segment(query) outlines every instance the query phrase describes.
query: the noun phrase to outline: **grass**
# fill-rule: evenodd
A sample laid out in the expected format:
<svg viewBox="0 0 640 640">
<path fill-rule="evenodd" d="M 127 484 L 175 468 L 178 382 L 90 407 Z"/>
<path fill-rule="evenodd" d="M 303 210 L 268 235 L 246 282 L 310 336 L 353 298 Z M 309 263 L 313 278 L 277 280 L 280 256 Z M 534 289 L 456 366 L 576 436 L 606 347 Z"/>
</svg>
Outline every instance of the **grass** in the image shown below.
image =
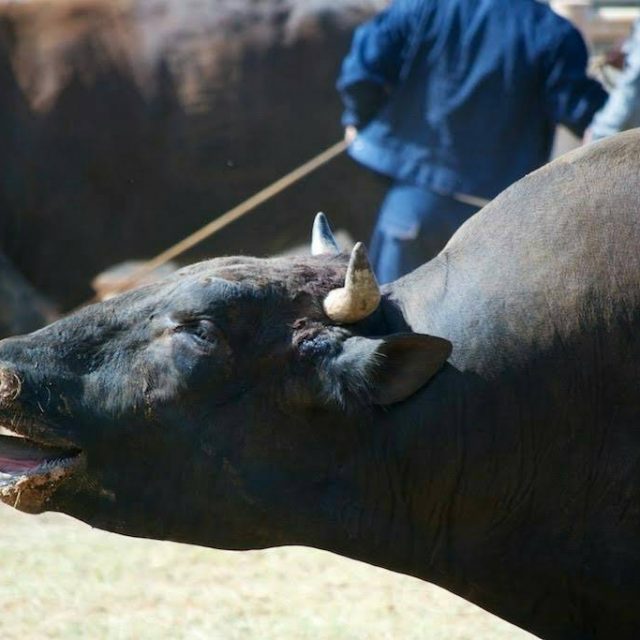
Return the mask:
<svg viewBox="0 0 640 640">
<path fill-rule="evenodd" d="M 424 582 L 316 550 L 294 547 L 255 552 L 225 552 L 163 542 L 131 539 L 99 531 L 60 515 L 26 516 L 0 504 L 0 636 L 3 640 L 86 639 L 131 640 L 135 639 L 172 640 L 388 640 L 528 640 L 529 635 L 450 594 Z"/>
</svg>

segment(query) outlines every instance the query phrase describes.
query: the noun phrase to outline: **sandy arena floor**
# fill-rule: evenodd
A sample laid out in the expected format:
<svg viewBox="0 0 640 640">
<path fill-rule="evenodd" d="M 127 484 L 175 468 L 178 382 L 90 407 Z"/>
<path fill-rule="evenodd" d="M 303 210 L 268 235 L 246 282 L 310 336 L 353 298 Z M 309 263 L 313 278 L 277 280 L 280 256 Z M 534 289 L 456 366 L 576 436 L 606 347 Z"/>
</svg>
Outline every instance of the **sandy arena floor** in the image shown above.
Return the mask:
<svg viewBox="0 0 640 640">
<path fill-rule="evenodd" d="M 126 538 L 94 530 L 67 517 L 54 514 L 26 516 L 0 504 L 0 637 L 4 640 L 82 639 L 241 640 L 419 640 L 525 640 L 533 637 L 430 584 L 307 548 L 289 548 L 252 552 L 226 552 L 167 543 Z"/>
</svg>

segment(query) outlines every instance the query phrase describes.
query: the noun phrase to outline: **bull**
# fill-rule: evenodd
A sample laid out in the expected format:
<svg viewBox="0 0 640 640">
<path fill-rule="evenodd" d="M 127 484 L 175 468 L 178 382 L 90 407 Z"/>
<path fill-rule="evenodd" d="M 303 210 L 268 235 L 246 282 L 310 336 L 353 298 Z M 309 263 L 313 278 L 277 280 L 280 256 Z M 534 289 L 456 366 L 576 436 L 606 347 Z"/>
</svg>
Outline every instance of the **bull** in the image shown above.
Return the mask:
<svg viewBox="0 0 640 640">
<path fill-rule="evenodd" d="M 163 280 L 84 309 L 37 332 L 0 342 L 0 419 L 11 435 L 1 438 L 2 500 L 25 511 L 59 510 L 101 528 L 125 534 L 231 549 L 244 549 L 293 544 L 314 546 L 433 582 L 544 638 L 637 638 L 640 633 L 640 337 L 640 232 L 637 176 L 640 165 L 639 129 L 562 157 L 514 185 L 464 225 L 436 258 L 406 277 L 379 289 L 369 267 L 364 247 L 357 244 L 350 256 L 339 253 L 322 215 L 313 227 L 312 256 L 264 259 L 230 256 L 192 265 Z"/>
</svg>

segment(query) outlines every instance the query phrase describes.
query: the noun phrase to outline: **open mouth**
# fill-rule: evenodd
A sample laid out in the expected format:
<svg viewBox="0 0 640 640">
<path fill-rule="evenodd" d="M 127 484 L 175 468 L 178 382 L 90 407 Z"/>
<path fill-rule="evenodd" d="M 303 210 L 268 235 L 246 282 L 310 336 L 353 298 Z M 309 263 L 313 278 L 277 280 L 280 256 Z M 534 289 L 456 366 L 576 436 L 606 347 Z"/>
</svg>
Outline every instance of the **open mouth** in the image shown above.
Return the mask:
<svg viewBox="0 0 640 640">
<path fill-rule="evenodd" d="M 61 481 L 71 474 L 80 462 L 81 451 L 75 448 L 51 446 L 32 440 L 0 426 L 0 500 L 10 505 L 25 511 L 42 511 L 49 498 Z"/>
</svg>

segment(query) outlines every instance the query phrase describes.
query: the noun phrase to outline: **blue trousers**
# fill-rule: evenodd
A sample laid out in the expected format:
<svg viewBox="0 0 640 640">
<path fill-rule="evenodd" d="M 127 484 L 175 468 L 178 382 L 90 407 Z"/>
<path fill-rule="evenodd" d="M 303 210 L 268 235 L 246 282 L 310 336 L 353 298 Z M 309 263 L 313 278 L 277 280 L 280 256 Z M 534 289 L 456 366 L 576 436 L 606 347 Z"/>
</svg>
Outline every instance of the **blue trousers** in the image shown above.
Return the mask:
<svg viewBox="0 0 640 640">
<path fill-rule="evenodd" d="M 378 280 L 382 284 L 390 282 L 408 273 L 434 257 L 443 247 L 459 226 L 476 211 L 476 207 L 459 202 L 448 196 L 438 194 L 426 188 L 398 182 L 394 182 L 389 188 L 382 203 L 370 245 L 370 259 Z"/>
</svg>

